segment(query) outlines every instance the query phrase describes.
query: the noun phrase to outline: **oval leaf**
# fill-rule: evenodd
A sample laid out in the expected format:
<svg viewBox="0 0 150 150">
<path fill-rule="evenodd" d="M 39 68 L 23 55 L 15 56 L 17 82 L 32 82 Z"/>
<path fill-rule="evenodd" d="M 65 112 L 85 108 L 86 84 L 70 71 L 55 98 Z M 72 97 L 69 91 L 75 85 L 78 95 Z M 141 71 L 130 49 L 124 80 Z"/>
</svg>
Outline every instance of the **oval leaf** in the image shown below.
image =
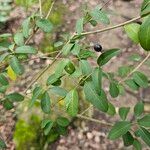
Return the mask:
<svg viewBox="0 0 150 150">
<path fill-rule="evenodd" d="M 105 52 L 100 55 L 97 61 L 98 65 L 101 66 L 105 65 L 110 59 L 117 55 L 118 55 L 120 50 L 118 49 L 112 49 L 110 50 L 109 50 Z"/>
<path fill-rule="evenodd" d="M 109 88 L 110 95 L 114 98 L 118 96 L 119 94 L 119 89 L 116 83 L 115 82 L 111 82 Z"/>
<path fill-rule="evenodd" d="M 10 60 L 10 62 L 9 63 L 14 72 L 19 75 L 22 75 L 24 71 L 23 67 L 17 58 L 18 57 L 13 56 Z"/>
<path fill-rule="evenodd" d="M 66 95 L 65 100 L 66 109 L 69 115 L 74 116 L 76 116 L 78 112 L 78 94 L 75 88 L 74 90 L 72 90 Z"/>
<path fill-rule="evenodd" d="M 122 121 L 115 123 L 115 124 L 110 131 L 108 135 L 108 138 L 112 140 L 114 140 L 120 137 L 125 134 L 129 131 L 131 127 L 131 123 L 128 121 Z"/>
<path fill-rule="evenodd" d="M 44 31 L 45 32 L 51 32 L 53 28 L 53 26 L 51 22 L 49 20 L 45 19 L 40 19 L 36 21 L 36 23 L 37 27 L 38 27 Z"/>
<path fill-rule="evenodd" d="M 103 90 L 102 90 L 100 95 L 98 95 L 92 82 L 86 82 L 84 86 L 84 92 L 87 100 L 95 106 L 95 107 L 104 112 L 107 112 L 108 110 L 108 103 L 107 98 Z"/>
<path fill-rule="evenodd" d="M 140 28 L 139 33 L 139 38 L 140 44 L 144 50 L 149 51 L 150 51 L 150 35 L 149 37 L 150 33 L 150 16 L 146 19 L 147 20 L 143 22 Z"/>
<path fill-rule="evenodd" d="M 139 42 L 138 34 L 140 27 L 140 25 L 136 23 L 132 23 L 132 24 L 125 25 L 124 27 L 125 31 L 130 39 L 135 43 L 138 44 Z"/>
<path fill-rule="evenodd" d="M 144 112 L 144 103 L 141 101 L 137 103 L 134 108 L 134 114 L 137 118 L 138 117 Z"/>
<path fill-rule="evenodd" d="M 138 125 L 146 127 L 150 127 L 150 114 L 149 114 L 147 115 L 146 115 L 140 119 L 138 119 L 137 123 L 138 121 Z"/>
<path fill-rule="evenodd" d="M 49 94 L 50 93 L 46 92 L 42 95 L 41 103 L 41 107 L 43 111 L 43 112 L 47 114 L 50 113 L 50 106 L 51 104 Z"/>
<path fill-rule="evenodd" d="M 119 114 L 122 120 L 125 120 L 129 112 L 130 108 L 128 107 L 121 107 L 119 110 Z"/>
</svg>

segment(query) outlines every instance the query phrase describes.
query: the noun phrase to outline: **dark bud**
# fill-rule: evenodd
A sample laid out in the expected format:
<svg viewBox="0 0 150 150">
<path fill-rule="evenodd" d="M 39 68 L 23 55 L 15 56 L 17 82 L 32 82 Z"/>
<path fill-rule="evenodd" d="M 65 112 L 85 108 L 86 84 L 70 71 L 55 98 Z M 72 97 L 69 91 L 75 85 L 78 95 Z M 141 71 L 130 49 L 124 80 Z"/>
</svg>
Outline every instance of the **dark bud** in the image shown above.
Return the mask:
<svg viewBox="0 0 150 150">
<path fill-rule="evenodd" d="M 101 52 L 102 50 L 102 46 L 99 44 L 95 44 L 94 46 L 94 50 L 97 52 Z"/>
</svg>

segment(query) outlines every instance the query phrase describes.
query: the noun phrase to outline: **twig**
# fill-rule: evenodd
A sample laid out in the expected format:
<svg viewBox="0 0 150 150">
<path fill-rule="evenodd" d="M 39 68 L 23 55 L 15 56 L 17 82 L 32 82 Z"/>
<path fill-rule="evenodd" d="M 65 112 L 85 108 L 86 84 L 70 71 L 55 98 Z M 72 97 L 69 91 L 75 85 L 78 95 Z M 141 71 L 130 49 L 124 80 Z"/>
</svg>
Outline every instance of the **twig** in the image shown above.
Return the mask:
<svg viewBox="0 0 150 150">
<path fill-rule="evenodd" d="M 43 17 L 42 10 L 42 4 L 41 0 L 39 0 L 39 5 L 40 15 L 41 19 Z"/>
<path fill-rule="evenodd" d="M 120 84 L 126 80 L 136 71 L 145 63 L 150 56 L 150 53 L 148 53 L 148 54 L 144 59 L 142 62 L 140 62 L 138 66 L 133 69 L 125 78 L 120 81 L 119 80 L 119 84 Z"/>
<path fill-rule="evenodd" d="M 106 28 L 100 30 L 85 32 L 81 33 L 81 35 L 85 35 L 83 36 L 93 34 L 100 33 L 114 29 L 118 28 L 131 23 L 141 18 L 141 16 L 137 16 L 139 17 L 136 17 L 132 19 L 127 21 L 114 26 Z"/>
<path fill-rule="evenodd" d="M 105 3 L 104 3 L 100 10 L 102 10 L 108 3 L 112 1 L 113 0 L 109 0 Z"/>
<path fill-rule="evenodd" d="M 38 75 L 38 76 L 33 79 L 32 80 L 32 81 L 26 89 L 25 92 L 26 93 L 29 88 L 37 81 L 38 81 L 38 80 L 50 67 L 55 63 L 58 58 L 62 53 L 62 51 L 60 51 L 53 60 L 52 63 L 45 67 Z M 73 36 L 68 40 L 66 44 L 70 42 L 70 40 L 74 37 L 74 33 Z"/>
<path fill-rule="evenodd" d="M 52 2 L 52 3 L 50 8 L 45 18 L 46 18 L 47 20 L 50 15 L 53 7 L 55 3 L 55 0 Z"/>
<path fill-rule="evenodd" d="M 101 124 L 111 127 L 113 126 L 113 124 L 106 122 L 102 121 L 92 118 L 82 115 L 78 114 L 76 117 L 83 119 L 85 119 L 89 121 L 95 122 Z"/>
</svg>

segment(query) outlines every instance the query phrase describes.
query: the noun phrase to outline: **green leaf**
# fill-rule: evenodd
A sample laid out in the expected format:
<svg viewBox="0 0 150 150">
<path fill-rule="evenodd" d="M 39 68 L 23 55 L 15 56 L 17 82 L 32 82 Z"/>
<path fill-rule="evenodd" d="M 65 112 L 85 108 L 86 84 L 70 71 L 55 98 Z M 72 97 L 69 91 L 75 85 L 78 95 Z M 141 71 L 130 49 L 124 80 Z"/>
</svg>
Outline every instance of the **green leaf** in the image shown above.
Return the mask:
<svg viewBox="0 0 150 150">
<path fill-rule="evenodd" d="M 142 127 L 139 129 L 139 134 L 142 140 L 150 147 L 150 132 L 146 129 Z"/>
<path fill-rule="evenodd" d="M 50 89 L 50 90 L 56 94 L 62 97 L 65 97 L 67 94 L 68 93 L 67 90 L 66 90 L 63 88 L 56 86 Z"/>
<path fill-rule="evenodd" d="M 143 10 L 150 4 L 150 0 L 143 0 L 142 7 L 141 5 L 141 10 Z"/>
<path fill-rule="evenodd" d="M 136 150 L 142 150 L 142 146 L 140 142 L 139 142 L 136 138 L 133 143 L 133 145 L 135 149 Z"/>
<path fill-rule="evenodd" d="M 3 95 L 6 91 L 8 87 L 8 85 L 6 86 L 0 86 L 0 93 L 3 93 Z"/>
<path fill-rule="evenodd" d="M 6 147 L 6 145 L 4 141 L 0 138 L 0 149 L 5 149 Z"/>
<path fill-rule="evenodd" d="M 101 66 L 105 65 L 110 59 L 117 55 L 118 55 L 120 50 L 118 49 L 112 49 L 110 50 L 109 50 L 105 52 L 100 55 L 97 61 L 98 65 Z"/>
<path fill-rule="evenodd" d="M 24 71 L 23 67 L 17 58 L 18 57 L 12 56 L 9 63 L 14 72 L 19 75 L 22 75 Z"/>
<path fill-rule="evenodd" d="M 6 110 L 12 110 L 10 109 L 14 108 L 13 102 L 7 99 L 5 101 L 4 99 L 3 106 Z"/>
<path fill-rule="evenodd" d="M 130 39 L 135 43 L 138 44 L 139 42 L 138 34 L 140 27 L 140 25 L 136 23 L 132 23 L 124 26 L 125 31 Z"/>
<path fill-rule="evenodd" d="M 74 116 L 76 116 L 78 112 L 78 94 L 75 88 L 74 90 L 72 90 L 66 95 L 65 99 L 66 111 L 67 111 L 69 115 Z"/>
<path fill-rule="evenodd" d="M 61 135 L 67 135 L 67 131 L 66 127 L 64 127 L 59 125 L 58 124 L 56 128 L 58 129 L 56 129 L 60 136 Z"/>
<path fill-rule="evenodd" d="M 1 54 L 0 57 L 0 63 L 2 63 L 9 54 L 10 53 L 3 53 L 5 54 Z"/>
<path fill-rule="evenodd" d="M 22 24 L 23 32 L 24 37 L 27 38 L 29 37 L 30 33 L 30 17 L 26 19 L 25 19 Z"/>
<path fill-rule="evenodd" d="M 133 79 L 129 79 L 124 82 L 133 90 L 139 90 L 139 86 Z"/>
<path fill-rule="evenodd" d="M 6 77 L 2 72 L 0 75 L 0 84 L 2 84 L 4 86 L 8 85 L 9 83 Z"/>
<path fill-rule="evenodd" d="M 136 83 L 141 87 L 145 88 L 148 87 L 148 80 L 147 76 L 146 76 L 142 73 L 138 71 L 137 71 L 133 73 L 133 78 Z"/>
<path fill-rule="evenodd" d="M 3 33 L 5 34 L 0 34 L 0 38 L 7 38 L 12 36 L 12 34 L 8 33 Z"/>
<path fill-rule="evenodd" d="M 115 124 L 110 131 L 108 135 L 108 138 L 112 140 L 118 139 L 120 137 L 125 134 L 129 131 L 131 127 L 131 123 L 128 121 L 120 121 L 116 123 Z"/>
<path fill-rule="evenodd" d="M 138 117 L 144 112 L 144 103 L 141 101 L 137 103 L 134 108 L 134 114 L 137 118 Z"/>
<path fill-rule="evenodd" d="M 103 90 L 101 91 L 100 95 L 98 95 L 92 82 L 86 82 L 84 86 L 84 92 L 86 97 L 86 101 L 87 100 L 95 106 L 95 107 L 104 112 L 107 112 L 108 110 L 108 103 L 106 95 Z"/>
<path fill-rule="evenodd" d="M 75 43 L 73 47 L 72 48 L 71 54 L 72 53 L 74 55 L 79 55 L 81 48 L 79 44 L 77 43 Z"/>
<path fill-rule="evenodd" d="M 125 120 L 129 112 L 130 108 L 128 107 L 121 107 L 119 110 L 119 114 L 121 119 L 124 120 Z"/>
<path fill-rule="evenodd" d="M 132 68 L 129 66 L 122 66 L 118 68 L 118 75 L 121 77 L 126 77 L 128 75 Z"/>
<path fill-rule="evenodd" d="M 15 51 L 15 53 L 20 54 L 36 54 L 37 52 L 35 48 L 30 46 L 19 46 L 21 47 L 17 47 Z"/>
<path fill-rule="evenodd" d="M 102 83 L 102 69 L 100 68 L 95 68 L 93 72 L 92 73 L 92 81 L 94 85 L 95 89 L 97 92 L 97 94 L 100 94 L 101 93 Z"/>
<path fill-rule="evenodd" d="M 54 43 L 54 47 L 57 48 L 63 45 L 63 42 L 59 41 Z"/>
<path fill-rule="evenodd" d="M 150 1 L 148 0 L 144 0 L 142 4 L 141 11 L 141 15 L 142 17 L 147 15 L 150 14 Z"/>
<path fill-rule="evenodd" d="M 129 56 L 129 60 L 132 61 L 138 62 L 141 61 L 142 58 L 141 57 L 139 54 L 131 54 L 133 55 Z"/>
<path fill-rule="evenodd" d="M 81 52 L 80 50 L 79 56 L 78 54 L 79 59 L 86 59 L 91 57 L 94 58 L 95 57 L 95 53 L 93 51 L 87 50 L 82 50 Z"/>
<path fill-rule="evenodd" d="M 64 127 L 68 126 L 70 122 L 69 121 L 67 118 L 63 117 L 58 117 L 57 120 L 57 124 Z"/>
<path fill-rule="evenodd" d="M 109 102 L 108 105 L 108 109 L 107 114 L 113 116 L 116 114 L 116 110 L 114 106 L 114 105 Z"/>
<path fill-rule="evenodd" d="M 68 55 L 74 46 L 74 44 L 72 43 L 67 43 L 69 44 L 65 44 L 62 49 L 62 52 L 64 56 Z"/>
<path fill-rule="evenodd" d="M 119 90 L 118 86 L 115 82 L 111 82 L 109 88 L 110 95 L 114 98 L 118 96 L 119 94 Z"/>
<path fill-rule="evenodd" d="M 70 60 L 65 67 L 66 68 L 64 68 L 67 73 L 71 75 L 72 74 L 75 72 L 75 66 L 74 65 Z"/>
<path fill-rule="evenodd" d="M 20 46 L 24 45 L 24 37 L 22 33 L 16 33 L 14 36 L 14 40 L 16 44 Z"/>
<path fill-rule="evenodd" d="M 30 108 L 33 107 L 33 106 L 35 102 L 39 97 L 42 93 L 43 90 L 42 89 L 40 86 L 38 86 L 34 88 L 33 93 L 31 100 L 31 103 L 30 101 L 29 106 Z"/>
<path fill-rule="evenodd" d="M 54 124 L 54 122 L 50 120 L 49 120 L 48 124 L 47 122 L 44 128 L 44 134 L 47 135 L 49 134 Z"/>
<path fill-rule="evenodd" d="M 131 133 L 128 131 L 127 133 L 122 136 L 124 144 L 124 146 L 129 146 L 133 144 L 134 140 L 134 139 Z"/>
<path fill-rule="evenodd" d="M 147 51 L 150 51 L 150 35 L 149 37 L 150 33 L 150 16 L 145 20 L 147 21 L 144 21 L 140 27 L 139 34 L 139 38 L 140 44 L 143 49 Z"/>
<path fill-rule="evenodd" d="M 140 119 L 137 120 L 139 126 L 150 127 L 150 114 L 149 114 L 147 115 L 146 115 Z"/>
<path fill-rule="evenodd" d="M 47 119 L 43 119 L 45 120 L 42 120 L 41 124 L 41 128 L 44 129 L 45 128 L 47 124 L 51 122 L 51 120 Z"/>
<path fill-rule="evenodd" d="M 90 75 L 92 72 L 92 68 L 90 64 L 87 60 L 80 60 L 79 65 L 81 69 L 83 75 Z"/>
<path fill-rule="evenodd" d="M 42 94 L 41 104 L 41 108 L 43 111 L 43 112 L 47 114 L 50 113 L 50 105 L 51 105 L 49 93 L 48 92 L 44 92 L 43 96 Z"/>
<path fill-rule="evenodd" d="M 20 102 L 24 100 L 24 96 L 16 92 L 12 93 L 11 93 L 5 96 L 6 98 L 13 102 Z"/>
<path fill-rule="evenodd" d="M 0 52 L 4 52 L 8 51 L 8 48 L 3 46 L 0 46 Z"/>
<path fill-rule="evenodd" d="M 83 18 L 81 18 L 77 20 L 76 25 L 76 30 L 77 34 L 81 34 L 83 31 Z"/>
<path fill-rule="evenodd" d="M 66 66 L 69 62 L 69 60 L 67 59 L 65 59 L 60 62 L 58 64 L 55 71 L 55 75 L 58 79 L 59 78 L 61 77 Z"/>
<path fill-rule="evenodd" d="M 60 80 L 55 74 L 53 74 L 49 76 L 47 80 L 47 85 L 55 85 L 56 82 Z"/>
<path fill-rule="evenodd" d="M 38 27 L 44 31 L 45 32 L 51 32 L 53 28 L 53 25 L 49 20 L 45 19 L 40 19 L 36 21 L 36 23 L 37 27 Z"/>
<path fill-rule="evenodd" d="M 93 20 L 95 20 L 100 23 L 101 23 L 101 22 L 105 24 L 109 24 L 110 23 L 109 19 L 104 11 L 103 11 L 99 9 L 101 8 L 97 7 L 92 11 L 91 11 L 90 15 L 91 15 Z"/>
</svg>

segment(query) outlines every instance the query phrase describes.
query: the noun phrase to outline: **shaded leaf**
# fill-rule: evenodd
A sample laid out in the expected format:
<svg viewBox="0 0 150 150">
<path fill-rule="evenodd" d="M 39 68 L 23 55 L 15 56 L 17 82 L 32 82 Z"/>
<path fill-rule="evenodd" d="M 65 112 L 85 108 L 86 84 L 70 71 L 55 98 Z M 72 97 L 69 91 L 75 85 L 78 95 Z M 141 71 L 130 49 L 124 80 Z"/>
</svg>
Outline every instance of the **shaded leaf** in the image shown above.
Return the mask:
<svg viewBox="0 0 150 150">
<path fill-rule="evenodd" d="M 67 118 L 63 117 L 58 117 L 57 120 L 57 124 L 64 127 L 68 126 L 70 122 L 69 121 Z"/>
<path fill-rule="evenodd" d="M 124 146 L 129 146 L 133 144 L 134 140 L 134 139 L 131 133 L 128 131 L 127 133 L 122 136 L 124 144 Z"/>
</svg>

